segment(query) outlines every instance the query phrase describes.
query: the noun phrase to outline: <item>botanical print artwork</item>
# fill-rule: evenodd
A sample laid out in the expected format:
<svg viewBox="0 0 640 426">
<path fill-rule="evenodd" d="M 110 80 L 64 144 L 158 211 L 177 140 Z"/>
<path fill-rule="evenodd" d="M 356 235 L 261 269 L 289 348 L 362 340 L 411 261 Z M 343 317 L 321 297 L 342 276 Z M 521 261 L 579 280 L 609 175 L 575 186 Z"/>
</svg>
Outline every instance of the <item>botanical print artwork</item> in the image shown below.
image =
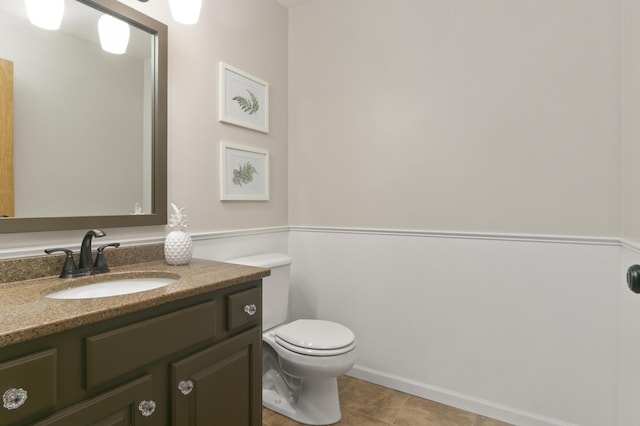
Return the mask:
<svg viewBox="0 0 640 426">
<path fill-rule="evenodd" d="M 269 154 L 268 150 L 226 142 L 220 142 L 220 200 L 269 200 Z"/>
<path fill-rule="evenodd" d="M 269 83 L 227 64 L 220 62 L 219 67 L 220 80 L 219 85 L 219 121 L 263 132 L 269 134 Z"/>
<path fill-rule="evenodd" d="M 248 161 L 244 164 L 239 164 L 238 168 L 233 170 L 233 178 L 232 180 L 235 185 L 241 186 L 244 184 L 250 184 L 253 180 L 253 174 L 259 174 L 253 165 Z"/>
<path fill-rule="evenodd" d="M 249 95 L 249 99 L 239 96 L 239 95 L 232 98 L 235 101 L 237 101 L 241 109 L 246 112 L 250 115 L 255 114 L 260 108 L 258 100 L 254 93 L 247 89 L 246 90 Z"/>
</svg>

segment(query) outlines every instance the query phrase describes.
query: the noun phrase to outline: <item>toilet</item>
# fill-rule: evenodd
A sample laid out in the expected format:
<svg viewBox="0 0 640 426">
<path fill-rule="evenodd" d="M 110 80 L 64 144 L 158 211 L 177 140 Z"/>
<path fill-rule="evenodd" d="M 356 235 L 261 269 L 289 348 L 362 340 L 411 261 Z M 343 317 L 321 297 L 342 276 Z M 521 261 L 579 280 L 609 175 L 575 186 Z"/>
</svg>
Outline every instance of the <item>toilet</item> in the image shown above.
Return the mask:
<svg viewBox="0 0 640 426">
<path fill-rule="evenodd" d="M 262 397 L 264 406 L 300 423 L 311 425 L 326 425 L 338 422 L 341 418 L 337 382 L 337 377 L 349 371 L 355 363 L 357 355 L 355 337 L 353 332 L 345 326 L 334 322 L 316 319 L 300 319 L 287 323 L 291 257 L 280 253 L 266 253 L 225 261 L 232 263 L 271 269 L 271 275 L 263 279 L 262 297 L 263 326 L 262 343 Z"/>
</svg>

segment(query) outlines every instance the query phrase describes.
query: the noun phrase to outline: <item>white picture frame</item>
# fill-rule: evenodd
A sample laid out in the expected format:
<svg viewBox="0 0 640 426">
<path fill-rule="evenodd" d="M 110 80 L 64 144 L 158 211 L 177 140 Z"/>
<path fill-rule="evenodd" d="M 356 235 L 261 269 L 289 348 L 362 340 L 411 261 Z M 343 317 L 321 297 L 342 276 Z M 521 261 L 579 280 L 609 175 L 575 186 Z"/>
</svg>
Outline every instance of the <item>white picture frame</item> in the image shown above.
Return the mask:
<svg viewBox="0 0 640 426">
<path fill-rule="evenodd" d="M 219 62 L 219 121 L 251 129 L 269 134 L 269 83 L 261 79 L 223 62 Z"/>
<path fill-rule="evenodd" d="M 261 149 L 223 141 L 220 144 L 220 200 L 252 200 L 269 201 L 269 150 Z"/>
</svg>

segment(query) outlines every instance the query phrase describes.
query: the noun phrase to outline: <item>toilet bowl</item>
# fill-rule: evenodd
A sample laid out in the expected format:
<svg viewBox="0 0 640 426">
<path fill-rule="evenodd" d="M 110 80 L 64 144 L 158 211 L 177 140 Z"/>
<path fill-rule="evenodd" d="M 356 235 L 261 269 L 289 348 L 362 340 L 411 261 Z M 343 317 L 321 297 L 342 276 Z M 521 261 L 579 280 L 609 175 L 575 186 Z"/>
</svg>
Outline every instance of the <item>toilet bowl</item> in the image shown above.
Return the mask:
<svg viewBox="0 0 640 426">
<path fill-rule="evenodd" d="M 337 377 L 352 369 L 357 357 L 357 351 L 355 335 L 349 328 L 336 322 L 314 319 L 303 319 L 287 322 L 290 257 L 277 253 L 270 253 L 231 260 L 227 262 L 246 265 L 272 268 L 271 276 L 263 279 L 263 354 L 263 376 L 262 391 L 263 405 L 300 423 L 312 425 L 326 425 L 338 422 L 341 418 L 337 382 Z"/>
<path fill-rule="evenodd" d="M 327 321 L 302 319 L 276 327 L 263 333 L 263 341 L 270 345 L 279 356 L 279 364 L 283 371 L 293 377 L 306 378 L 338 376 L 347 372 L 354 365 L 356 358 L 356 346 L 355 337 L 349 329 L 339 324 Z M 319 328 L 340 333 L 332 337 L 323 330 L 324 334 L 321 338 L 318 334 Z M 295 334 L 291 333 L 295 328 Z"/>
<path fill-rule="evenodd" d="M 353 334 L 349 329 L 339 324 L 327 321 L 305 319 L 282 325 L 263 333 L 263 350 L 267 357 L 274 357 L 273 361 L 263 362 L 263 406 L 285 415 L 301 423 L 313 425 L 324 425 L 338 422 L 341 418 L 337 385 L 337 378 L 351 369 L 357 357 L 356 344 Z M 344 331 L 340 338 L 333 340 L 327 335 L 321 341 L 321 348 L 315 348 L 317 340 L 306 336 L 303 341 L 292 338 L 292 326 L 298 336 L 302 337 L 308 330 L 311 336 L 320 328 Z M 351 339 L 347 343 L 345 337 L 350 335 Z M 270 348 L 265 350 L 265 345 Z"/>
</svg>

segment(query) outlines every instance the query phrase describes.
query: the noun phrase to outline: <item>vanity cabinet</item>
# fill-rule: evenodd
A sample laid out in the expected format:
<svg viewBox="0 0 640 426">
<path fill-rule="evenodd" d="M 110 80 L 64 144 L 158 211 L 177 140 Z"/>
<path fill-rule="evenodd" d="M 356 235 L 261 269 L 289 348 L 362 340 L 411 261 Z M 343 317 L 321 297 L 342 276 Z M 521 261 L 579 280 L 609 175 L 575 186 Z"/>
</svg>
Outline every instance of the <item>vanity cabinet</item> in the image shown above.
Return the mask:
<svg viewBox="0 0 640 426">
<path fill-rule="evenodd" d="M 0 415 L 0 425 L 74 426 L 97 425 L 155 425 L 261 426 L 261 280 L 254 280 L 125 315 L 0 349 L 0 395 L 5 395 Z"/>
</svg>

